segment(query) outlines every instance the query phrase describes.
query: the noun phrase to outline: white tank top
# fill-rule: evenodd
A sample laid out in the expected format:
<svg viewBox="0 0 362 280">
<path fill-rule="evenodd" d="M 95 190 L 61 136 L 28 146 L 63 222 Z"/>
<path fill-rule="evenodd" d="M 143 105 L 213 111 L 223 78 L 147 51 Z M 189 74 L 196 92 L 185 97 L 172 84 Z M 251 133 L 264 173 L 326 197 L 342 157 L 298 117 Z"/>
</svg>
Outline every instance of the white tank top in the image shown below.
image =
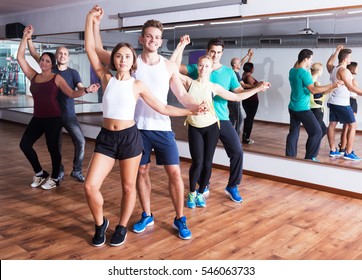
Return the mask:
<svg viewBox="0 0 362 280">
<path fill-rule="evenodd" d="M 346 86 L 344 85 L 339 86 L 339 87 L 334 89 L 331 93 L 329 98 L 328 103 L 341 106 L 346 106 L 350 105 L 350 92 Z M 334 67 L 330 76 L 330 79 L 332 83 L 338 82 L 337 81 L 337 73 L 341 66 L 337 67 Z"/>
<path fill-rule="evenodd" d="M 158 100 L 164 104 L 167 104 L 167 100 L 169 89 L 169 85 L 170 79 L 168 71 L 166 66 L 164 57 L 160 56 L 160 61 L 155 65 L 150 66 L 143 62 L 141 56 L 138 56 L 137 61 L 137 69 L 135 73 L 135 78 L 141 81 L 149 88 L 151 92 Z M 157 112 L 150 107 L 140 98 L 137 102 L 136 107 L 135 115 L 135 119 L 138 129 L 144 130 L 167 131 L 171 131 L 171 122 L 169 117 L 161 114 Z"/>
<path fill-rule="evenodd" d="M 132 76 L 129 80 L 117 80 L 114 76 L 109 81 L 102 98 L 103 113 L 103 117 L 106 118 L 121 120 L 134 120 L 134 115 L 135 111 L 136 101 L 133 91 L 133 85 L 135 80 Z"/>
<path fill-rule="evenodd" d="M 354 92 L 350 92 L 350 97 L 355 98 L 355 100 L 358 96 L 358 94 Z M 353 76 L 353 80 L 356 79 L 356 75 L 354 73 Z"/>
</svg>

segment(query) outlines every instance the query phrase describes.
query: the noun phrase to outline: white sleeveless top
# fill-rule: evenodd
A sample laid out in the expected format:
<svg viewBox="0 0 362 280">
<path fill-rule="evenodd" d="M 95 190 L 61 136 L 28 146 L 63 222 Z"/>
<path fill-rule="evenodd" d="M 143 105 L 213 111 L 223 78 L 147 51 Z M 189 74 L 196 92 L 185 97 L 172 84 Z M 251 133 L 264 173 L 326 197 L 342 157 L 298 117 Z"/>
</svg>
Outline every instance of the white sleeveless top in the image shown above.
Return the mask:
<svg viewBox="0 0 362 280">
<path fill-rule="evenodd" d="M 350 97 L 353 98 L 357 98 L 358 96 L 358 94 L 354 92 L 350 92 Z M 356 79 L 356 75 L 354 73 L 353 76 L 353 80 Z"/>
<path fill-rule="evenodd" d="M 135 80 L 132 76 L 129 80 L 118 80 L 113 76 L 109 81 L 102 98 L 103 113 L 103 117 L 106 118 L 121 120 L 134 120 L 134 115 L 135 111 L 136 101 L 135 97 L 133 93 L 133 85 Z"/>
<path fill-rule="evenodd" d="M 150 66 L 143 62 L 141 56 L 138 56 L 137 61 L 137 69 L 135 73 L 135 78 L 142 81 L 149 89 L 154 96 L 160 101 L 164 104 L 167 104 L 167 100 L 169 89 L 169 85 L 170 79 L 168 71 L 166 66 L 164 57 L 160 56 L 160 61 L 155 65 Z M 171 131 L 171 122 L 169 117 L 161 114 L 157 112 L 150 107 L 140 98 L 137 102 L 136 107 L 135 115 L 135 119 L 138 129 L 144 130 L 167 131 Z"/>
<path fill-rule="evenodd" d="M 346 106 L 350 105 L 350 92 L 346 86 L 342 85 L 337 88 L 336 88 L 330 93 L 330 97 L 329 98 L 328 103 L 341 106 Z M 340 70 L 340 66 L 338 67 L 334 67 L 330 76 L 330 79 L 332 83 L 338 82 L 337 81 L 337 72 L 339 68 Z"/>
</svg>

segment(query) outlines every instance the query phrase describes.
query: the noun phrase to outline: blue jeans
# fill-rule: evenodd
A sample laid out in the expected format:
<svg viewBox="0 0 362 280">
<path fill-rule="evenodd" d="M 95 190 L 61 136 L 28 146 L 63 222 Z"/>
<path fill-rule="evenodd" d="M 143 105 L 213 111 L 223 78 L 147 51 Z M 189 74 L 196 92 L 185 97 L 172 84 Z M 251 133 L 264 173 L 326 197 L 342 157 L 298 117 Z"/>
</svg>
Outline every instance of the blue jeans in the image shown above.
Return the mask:
<svg viewBox="0 0 362 280">
<path fill-rule="evenodd" d="M 302 123 L 308 135 L 308 138 L 306 144 L 306 150 L 305 159 L 312 159 L 313 157 L 317 157 L 320 148 L 322 137 L 322 129 L 315 116 L 311 110 L 299 111 L 294 111 L 289 108 L 290 120 L 290 127 L 286 142 L 286 156 L 293 157 L 297 157 L 297 150 L 300 128 L 300 124 Z"/>
<path fill-rule="evenodd" d="M 85 139 L 78 120 L 76 116 L 62 116 L 63 126 L 69 134 L 70 135 L 75 149 L 74 150 L 73 167 L 73 171 L 80 172 L 82 171 L 82 167 L 84 158 L 85 143 Z M 60 144 L 60 149 L 61 151 L 62 142 L 61 138 L 59 142 Z M 64 167 L 65 166 L 61 165 L 61 171 L 65 172 L 64 171 Z"/>
</svg>

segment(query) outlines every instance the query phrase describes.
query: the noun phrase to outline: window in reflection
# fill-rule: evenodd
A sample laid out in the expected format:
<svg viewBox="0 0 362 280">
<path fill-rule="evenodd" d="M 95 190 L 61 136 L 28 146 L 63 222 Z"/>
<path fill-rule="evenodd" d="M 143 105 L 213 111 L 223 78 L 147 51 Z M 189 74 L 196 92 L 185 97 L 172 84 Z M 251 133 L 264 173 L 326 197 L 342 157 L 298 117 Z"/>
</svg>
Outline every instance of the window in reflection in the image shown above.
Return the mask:
<svg viewBox="0 0 362 280">
<path fill-rule="evenodd" d="M 4 41 L 0 43 L 0 95 L 6 95 L 13 96 L 17 94 L 25 94 L 26 89 L 25 88 L 25 77 L 17 62 L 16 57 L 16 53 L 18 48 L 18 44 L 13 42 L 8 42 Z"/>
</svg>

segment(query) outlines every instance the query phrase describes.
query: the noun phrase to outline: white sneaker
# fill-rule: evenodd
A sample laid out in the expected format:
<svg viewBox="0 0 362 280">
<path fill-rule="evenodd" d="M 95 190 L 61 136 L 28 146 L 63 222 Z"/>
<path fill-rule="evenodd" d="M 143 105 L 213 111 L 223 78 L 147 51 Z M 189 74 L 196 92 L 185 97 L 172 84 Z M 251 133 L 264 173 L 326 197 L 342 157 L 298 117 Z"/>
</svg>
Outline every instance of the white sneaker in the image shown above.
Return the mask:
<svg viewBox="0 0 362 280">
<path fill-rule="evenodd" d="M 33 181 L 31 185 L 30 185 L 32 188 L 36 188 L 40 186 L 44 181 L 48 179 L 49 175 L 46 171 L 43 171 L 43 174 L 39 176 L 33 176 Z"/>
<path fill-rule="evenodd" d="M 46 190 L 49 190 L 58 186 L 59 186 L 59 181 L 52 178 L 49 178 L 41 187 Z"/>
</svg>

